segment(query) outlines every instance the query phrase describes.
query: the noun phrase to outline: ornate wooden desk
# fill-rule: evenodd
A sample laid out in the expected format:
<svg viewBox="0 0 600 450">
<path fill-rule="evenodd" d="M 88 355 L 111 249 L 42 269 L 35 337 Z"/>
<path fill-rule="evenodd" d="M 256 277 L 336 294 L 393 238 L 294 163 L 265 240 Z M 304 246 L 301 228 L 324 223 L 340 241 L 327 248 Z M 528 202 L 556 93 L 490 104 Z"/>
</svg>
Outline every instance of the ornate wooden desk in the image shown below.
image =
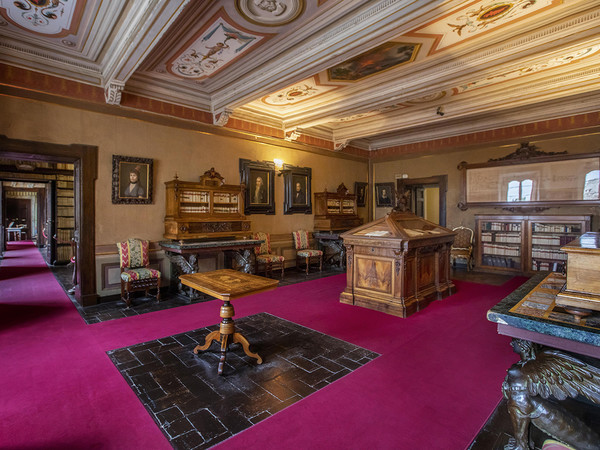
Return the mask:
<svg viewBox="0 0 600 450">
<path fill-rule="evenodd" d="M 250 352 L 248 340 L 235 330 L 233 318 L 235 310 L 229 301 L 245 296 L 274 289 L 280 281 L 228 269 L 208 272 L 182 275 L 180 279 L 183 284 L 197 290 L 217 298 L 224 302 L 220 309 L 220 315 L 222 319 L 219 330 L 215 330 L 207 335 L 204 345 L 198 345 L 193 350 L 195 354 L 208 349 L 214 340 L 219 341 L 221 345 L 221 355 L 218 367 L 218 375 L 222 374 L 227 352 L 231 343 L 240 343 L 246 355 L 256 359 L 258 364 L 262 364 L 262 359 L 258 354 Z"/>
<path fill-rule="evenodd" d="M 542 273 L 532 278 L 488 311 L 488 320 L 497 323 L 498 333 L 512 337 L 513 349 L 521 355 L 521 360 L 509 368 L 502 389 L 507 400 L 515 439 L 515 448 L 528 448 L 528 430 L 530 424 L 576 448 L 591 448 L 600 441 L 600 436 L 586 424 L 557 405 L 552 399 L 563 400 L 581 396 L 593 403 L 600 404 L 600 313 L 594 313 L 583 319 L 578 319 L 556 304 L 556 296 L 566 281 L 566 276 L 556 273 Z"/>
<path fill-rule="evenodd" d="M 254 252 L 251 250 L 262 243 L 262 240 L 248 239 L 221 239 L 223 240 L 201 241 L 163 241 L 159 242 L 160 247 L 164 250 L 167 257 L 173 265 L 175 272 L 170 279 L 177 280 L 177 276 L 181 274 L 189 274 L 198 272 L 198 259 L 207 256 L 215 256 L 221 253 L 231 254 L 231 260 L 230 267 L 226 267 L 248 273 L 254 273 L 256 266 Z M 192 292 L 187 294 L 180 284 L 176 287 L 180 294 L 187 295 L 190 299 L 194 299 L 198 295 Z M 217 269 L 224 268 L 217 265 Z"/>
</svg>

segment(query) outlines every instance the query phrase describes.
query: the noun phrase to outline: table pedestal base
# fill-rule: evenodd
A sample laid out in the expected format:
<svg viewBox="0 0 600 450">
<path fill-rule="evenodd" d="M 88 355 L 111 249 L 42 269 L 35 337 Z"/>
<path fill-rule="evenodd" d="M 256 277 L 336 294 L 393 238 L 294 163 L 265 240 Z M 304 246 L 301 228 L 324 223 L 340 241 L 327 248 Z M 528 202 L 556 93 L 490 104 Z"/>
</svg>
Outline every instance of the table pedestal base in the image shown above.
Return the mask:
<svg viewBox="0 0 600 450">
<path fill-rule="evenodd" d="M 194 348 L 193 352 L 197 355 L 199 351 L 204 351 L 209 348 L 213 341 L 218 341 L 221 345 L 221 355 L 218 367 L 218 375 L 222 375 L 227 352 L 231 343 L 237 343 L 241 344 L 245 354 L 253 358 L 257 359 L 257 364 L 262 364 L 262 358 L 257 354 L 250 351 L 248 340 L 240 333 L 235 331 L 234 322 L 232 318 L 234 315 L 234 309 L 229 300 L 225 300 L 220 310 L 220 316 L 222 319 L 219 330 L 215 330 L 207 335 L 204 345 L 199 345 Z"/>
</svg>

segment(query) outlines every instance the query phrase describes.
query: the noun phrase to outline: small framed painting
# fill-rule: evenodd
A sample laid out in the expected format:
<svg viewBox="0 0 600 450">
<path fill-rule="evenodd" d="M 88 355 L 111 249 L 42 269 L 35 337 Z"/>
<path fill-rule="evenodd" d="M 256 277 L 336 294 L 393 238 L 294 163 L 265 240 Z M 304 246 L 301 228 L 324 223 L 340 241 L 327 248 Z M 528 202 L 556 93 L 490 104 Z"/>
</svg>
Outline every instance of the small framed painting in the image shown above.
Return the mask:
<svg viewBox="0 0 600 450">
<path fill-rule="evenodd" d="M 284 164 L 283 172 L 284 176 L 284 214 L 294 214 L 298 213 L 305 214 L 312 214 L 311 189 L 312 169 L 305 167 L 297 167 Z"/>
<path fill-rule="evenodd" d="M 375 185 L 376 207 L 392 207 L 395 205 L 394 200 L 394 195 L 395 191 L 393 181 L 388 183 L 376 183 Z"/>
<path fill-rule="evenodd" d="M 112 164 L 112 204 L 152 204 L 153 177 L 153 159 L 113 155 Z"/>
<path fill-rule="evenodd" d="M 275 172 L 273 163 L 266 162 L 252 161 L 245 159 L 239 159 L 239 166 L 241 182 L 245 184 L 245 193 L 244 212 L 246 215 L 255 214 L 275 214 L 274 187 L 274 174 Z"/>
</svg>

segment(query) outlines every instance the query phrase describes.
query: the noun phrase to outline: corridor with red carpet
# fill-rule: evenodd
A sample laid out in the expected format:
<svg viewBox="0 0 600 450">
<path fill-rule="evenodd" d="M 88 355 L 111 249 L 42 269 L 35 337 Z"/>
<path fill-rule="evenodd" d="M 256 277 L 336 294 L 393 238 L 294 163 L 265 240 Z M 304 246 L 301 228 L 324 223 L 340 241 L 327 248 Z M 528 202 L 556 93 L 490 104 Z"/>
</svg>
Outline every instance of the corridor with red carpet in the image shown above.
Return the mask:
<svg viewBox="0 0 600 450">
<path fill-rule="evenodd" d="M 496 326 L 486 320 L 486 311 L 526 280 L 517 276 L 500 287 L 456 280 L 456 293 L 406 319 L 339 303 L 339 294 L 347 284 L 343 274 L 287 286 L 235 300 L 236 321 L 265 313 L 299 328 L 311 330 L 377 356 L 307 395 L 217 444 L 219 448 L 300 448 L 467 449 L 502 397 L 500 387 L 507 368 L 518 359 L 509 346 L 510 338 L 496 334 Z M 0 359 L 4 365 L 0 378 L 0 448 L 24 449 L 29 448 L 172 448 L 172 444 L 110 357 L 116 350 L 149 342 L 168 342 L 172 337 L 215 325 L 220 301 L 214 300 L 89 325 L 85 323 L 31 241 L 11 242 L 0 263 Z M 221 393 L 223 399 L 242 394 L 232 391 L 238 372 L 224 375 L 228 384 Z M 180 343 L 188 357 L 196 343 Z M 211 445 L 207 430 L 197 438 L 206 442 L 200 448 Z M 265 383 L 278 384 L 275 371 Z M 200 355 L 188 359 L 192 366 Z"/>
</svg>

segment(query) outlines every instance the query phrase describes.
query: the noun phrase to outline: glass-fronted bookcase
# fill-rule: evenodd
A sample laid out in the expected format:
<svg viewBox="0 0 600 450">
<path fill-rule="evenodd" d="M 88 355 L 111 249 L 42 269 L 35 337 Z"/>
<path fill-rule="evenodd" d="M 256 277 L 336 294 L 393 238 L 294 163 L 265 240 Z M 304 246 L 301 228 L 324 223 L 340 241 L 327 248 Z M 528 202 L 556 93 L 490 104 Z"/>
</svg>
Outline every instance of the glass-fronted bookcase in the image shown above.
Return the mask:
<svg viewBox="0 0 600 450">
<path fill-rule="evenodd" d="M 562 272 L 565 267 L 567 256 L 560 248 L 584 233 L 590 230 L 590 216 L 572 216 L 550 215 L 546 216 L 498 215 L 477 215 L 476 220 L 476 264 L 480 269 L 510 272 L 522 272 L 551 271 Z"/>
</svg>

